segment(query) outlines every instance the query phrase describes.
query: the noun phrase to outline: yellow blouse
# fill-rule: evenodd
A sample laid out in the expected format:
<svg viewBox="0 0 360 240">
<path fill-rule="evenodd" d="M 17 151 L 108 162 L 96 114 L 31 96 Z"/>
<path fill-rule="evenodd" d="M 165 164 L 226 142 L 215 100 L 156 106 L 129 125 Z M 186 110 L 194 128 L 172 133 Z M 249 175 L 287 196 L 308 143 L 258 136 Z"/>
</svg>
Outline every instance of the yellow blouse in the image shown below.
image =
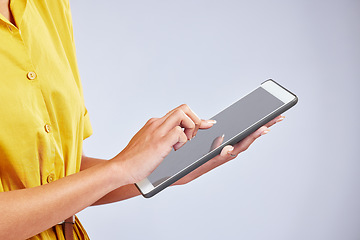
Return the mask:
<svg viewBox="0 0 360 240">
<path fill-rule="evenodd" d="M 82 90 L 76 61 L 71 14 L 68 0 L 12 0 L 10 6 L 16 23 L 16 27 L 0 14 L 0 159 L 0 192 L 33 187 L 49 183 L 65 176 L 78 172 L 80 168 L 83 140 L 92 134 L 92 130 L 84 103 Z M 64 239 L 60 224 L 30 239 Z M 77 219 L 75 230 L 78 239 L 89 239 Z"/>
</svg>

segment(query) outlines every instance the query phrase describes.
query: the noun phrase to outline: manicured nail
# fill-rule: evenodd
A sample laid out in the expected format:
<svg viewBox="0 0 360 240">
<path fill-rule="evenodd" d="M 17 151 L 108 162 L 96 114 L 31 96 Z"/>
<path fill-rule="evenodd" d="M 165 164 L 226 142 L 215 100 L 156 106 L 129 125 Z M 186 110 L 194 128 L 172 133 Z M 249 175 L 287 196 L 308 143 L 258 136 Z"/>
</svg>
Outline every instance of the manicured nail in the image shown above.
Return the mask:
<svg viewBox="0 0 360 240">
<path fill-rule="evenodd" d="M 276 123 L 277 121 L 277 123 L 282 121 L 285 117 L 286 116 L 282 116 L 278 119 L 277 119 Z"/>
<path fill-rule="evenodd" d="M 232 147 L 232 149 L 231 147 L 227 153 L 229 155 L 233 155 L 231 153 L 234 149 L 234 147 Z"/>
<path fill-rule="evenodd" d="M 234 150 L 234 146 L 230 151 L 229 150 L 227 154 L 231 157 L 233 158 L 237 157 L 237 154 L 232 154 L 233 149 Z"/>
<path fill-rule="evenodd" d="M 266 134 L 271 130 L 269 129 L 264 130 L 261 134 L 261 136 L 265 135 Z"/>
<path fill-rule="evenodd" d="M 216 120 L 207 120 L 207 123 L 216 124 Z"/>
</svg>

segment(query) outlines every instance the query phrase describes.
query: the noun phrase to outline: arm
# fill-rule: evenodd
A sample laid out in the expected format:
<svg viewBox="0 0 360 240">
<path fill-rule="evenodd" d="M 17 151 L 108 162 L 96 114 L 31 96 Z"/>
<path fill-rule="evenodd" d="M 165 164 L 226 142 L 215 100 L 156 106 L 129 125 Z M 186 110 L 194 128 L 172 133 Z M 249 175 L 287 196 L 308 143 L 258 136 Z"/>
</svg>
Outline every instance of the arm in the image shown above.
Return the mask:
<svg viewBox="0 0 360 240">
<path fill-rule="evenodd" d="M 90 169 L 58 180 L 52 183 L 37 187 L 0 193 L 0 210 L 1 214 L 0 223 L 0 239 L 26 239 L 43 231 L 53 226 L 85 208 L 106 194 L 114 189 L 119 185 L 124 185 L 128 182 L 125 177 L 120 180 L 114 178 L 115 174 L 118 174 L 116 168 L 109 164 L 100 164 Z"/>
<path fill-rule="evenodd" d="M 72 215 L 91 205 L 109 193 L 115 190 L 142 180 L 157 167 L 172 148 L 177 149 L 194 136 L 199 127 L 208 128 L 212 126 L 212 122 L 200 121 L 195 115 L 185 104 L 171 111 L 163 117 L 149 120 L 131 140 L 125 149 L 109 161 L 100 162 L 77 173 L 45 185 L 27 189 L 16 190 L 0 193 L 0 239 L 26 239 L 48 229 Z"/>
<path fill-rule="evenodd" d="M 286 117 L 282 116 L 278 116 L 264 126 L 260 128 L 256 131 L 234 146 L 228 146 L 224 147 L 220 155 L 217 156 L 176 182 L 172 185 L 182 185 L 190 182 L 204 174 L 233 159 L 237 157 L 238 154 L 248 149 L 253 142 L 258 138 L 263 135 L 269 132 L 268 128 L 278 122 L 282 121 Z M 140 195 L 139 191 L 133 183 L 129 185 L 123 186 L 111 192 L 93 204 L 96 205 L 105 204 L 120 201 Z M 83 155 L 82 159 L 81 168 L 83 170 L 101 163 L 107 161 L 88 157 Z"/>
<path fill-rule="evenodd" d="M 98 205 L 111 203 L 124 200 L 140 195 L 139 191 L 134 184 L 127 184 L 129 185 L 122 186 L 110 192 L 94 203 L 91 205 Z M 102 164 L 108 161 L 109 160 L 99 159 L 88 157 L 83 154 L 82 157 L 81 167 L 81 171 L 85 170 L 98 164 Z"/>
</svg>

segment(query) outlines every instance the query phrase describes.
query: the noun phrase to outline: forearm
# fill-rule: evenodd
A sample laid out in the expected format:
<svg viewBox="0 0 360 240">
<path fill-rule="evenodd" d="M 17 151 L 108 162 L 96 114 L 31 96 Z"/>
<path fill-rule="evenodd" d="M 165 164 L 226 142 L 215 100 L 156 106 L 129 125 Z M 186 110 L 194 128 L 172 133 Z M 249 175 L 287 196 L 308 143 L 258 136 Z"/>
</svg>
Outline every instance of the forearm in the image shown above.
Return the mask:
<svg viewBox="0 0 360 240">
<path fill-rule="evenodd" d="M 127 184 L 129 185 L 122 186 L 112 191 L 104 196 L 94 203 L 91 205 L 98 205 L 111 203 L 120 201 L 124 200 L 140 195 L 140 191 L 136 188 L 134 184 Z M 81 171 L 88 169 L 99 164 L 107 162 L 107 160 L 100 159 L 88 157 L 84 155 L 82 156 Z"/>
<path fill-rule="evenodd" d="M 128 175 L 132 180 L 130 185 L 120 187 L 98 200 L 94 205 L 114 202 L 130 198 L 140 194 L 133 183 L 140 181 L 150 174 L 173 149 L 177 150 L 187 142 L 187 140 L 191 139 L 195 136 L 198 129 L 206 129 L 212 127 L 215 121 L 211 120 L 202 120 L 185 104 L 174 109 L 161 118 L 150 118 L 147 122 L 134 136 L 129 143 L 115 158 L 122 158 L 126 170 L 122 174 Z M 106 162 L 105 160 L 90 158 L 83 155 L 81 166 L 81 170 L 91 169 L 101 163 Z"/>
<path fill-rule="evenodd" d="M 119 186 L 122 182 L 117 178 L 112 178 L 119 169 L 115 169 L 113 165 L 109 163 L 103 163 L 88 169 L 45 185 L 37 187 L 0 193 L 0 210 L 1 214 L 0 223 L 0 239 L 26 239 L 39 233 L 53 226 L 97 201 L 99 199 Z M 125 178 L 123 185 L 127 184 Z"/>
</svg>

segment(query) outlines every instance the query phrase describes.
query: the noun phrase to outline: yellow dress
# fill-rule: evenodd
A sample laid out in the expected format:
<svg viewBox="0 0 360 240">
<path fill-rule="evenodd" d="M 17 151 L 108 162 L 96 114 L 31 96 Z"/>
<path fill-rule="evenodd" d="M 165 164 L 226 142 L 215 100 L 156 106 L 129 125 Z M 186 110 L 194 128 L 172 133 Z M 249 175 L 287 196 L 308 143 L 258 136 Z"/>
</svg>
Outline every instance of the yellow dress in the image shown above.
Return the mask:
<svg viewBox="0 0 360 240">
<path fill-rule="evenodd" d="M 92 131 L 88 115 L 84 103 L 83 96 L 76 59 L 71 14 L 68 0 L 12 0 L 10 6 L 15 20 L 16 26 L 12 24 L 0 14 L 0 161 L 0 192 L 40 186 L 80 171 L 83 139 L 91 135 Z M 57 225 L 30 239 L 64 239 L 61 225 Z M 77 219 L 74 230 L 78 239 L 89 239 L 85 231 Z"/>
</svg>

